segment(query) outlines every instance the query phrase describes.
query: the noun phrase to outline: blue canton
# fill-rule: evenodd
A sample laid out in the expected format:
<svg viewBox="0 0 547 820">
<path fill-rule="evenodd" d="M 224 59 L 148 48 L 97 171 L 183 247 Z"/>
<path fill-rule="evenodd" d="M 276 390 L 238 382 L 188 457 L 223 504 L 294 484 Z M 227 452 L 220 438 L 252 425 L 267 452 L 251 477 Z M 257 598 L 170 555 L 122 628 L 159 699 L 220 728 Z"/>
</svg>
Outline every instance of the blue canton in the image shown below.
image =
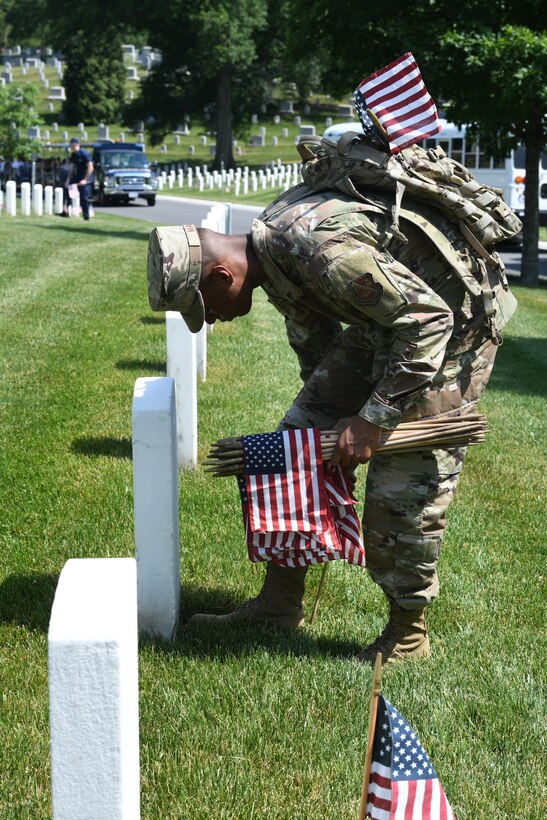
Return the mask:
<svg viewBox="0 0 547 820">
<path fill-rule="evenodd" d="M 426 753 L 416 735 L 407 722 L 395 708 L 381 695 L 378 701 L 377 719 L 373 749 L 373 760 L 387 767 L 391 767 L 391 778 L 396 781 L 427 780 L 436 778 L 435 772 Z"/>
<path fill-rule="evenodd" d="M 243 446 L 245 473 L 249 475 L 281 473 L 286 472 L 285 453 L 282 432 L 275 432 L 243 436 Z"/>
</svg>

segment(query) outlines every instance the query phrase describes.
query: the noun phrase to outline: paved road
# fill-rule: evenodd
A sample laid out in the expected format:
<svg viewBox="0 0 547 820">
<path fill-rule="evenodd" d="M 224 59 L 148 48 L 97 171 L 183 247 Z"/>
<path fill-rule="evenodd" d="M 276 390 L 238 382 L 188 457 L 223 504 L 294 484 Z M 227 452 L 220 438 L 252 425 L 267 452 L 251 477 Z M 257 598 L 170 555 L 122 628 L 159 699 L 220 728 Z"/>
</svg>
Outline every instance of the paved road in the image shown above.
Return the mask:
<svg viewBox="0 0 547 820">
<path fill-rule="evenodd" d="M 117 215 L 142 219 L 153 223 L 157 226 L 179 224 L 194 224 L 199 225 L 215 202 L 203 200 L 187 199 L 181 197 L 167 196 L 162 195 L 157 198 L 155 206 L 151 207 L 143 200 L 138 199 L 125 206 L 94 207 L 95 212 L 108 212 Z M 232 212 L 232 233 L 245 233 L 249 231 L 253 217 L 259 214 L 263 208 L 241 205 L 234 205 Z"/>
<path fill-rule="evenodd" d="M 190 224 L 199 225 L 211 207 L 215 203 L 211 201 L 186 199 L 179 197 L 160 195 L 154 207 L 149 207 L 144 200 L 137 200 L 125 206 L 95 207 L 96 212 L 110 212 L 122 216 L 128 216 L 149 221 L 155 225 Z M 261 207 L 238 205 L 233 205 L 232 214 L 232 233 L 245 233 L 249 231 L 253 217 L 260 213 Z M 508 276 L 512 278 L 520 276 L 521 254 L 520 247 L 510 243 L 502 243 L 498 249 L 506 267 Z M 547 280 L 547 243 L 543 242 L 540 246 L 540 276 L 543 280 Z"/>
</svg>

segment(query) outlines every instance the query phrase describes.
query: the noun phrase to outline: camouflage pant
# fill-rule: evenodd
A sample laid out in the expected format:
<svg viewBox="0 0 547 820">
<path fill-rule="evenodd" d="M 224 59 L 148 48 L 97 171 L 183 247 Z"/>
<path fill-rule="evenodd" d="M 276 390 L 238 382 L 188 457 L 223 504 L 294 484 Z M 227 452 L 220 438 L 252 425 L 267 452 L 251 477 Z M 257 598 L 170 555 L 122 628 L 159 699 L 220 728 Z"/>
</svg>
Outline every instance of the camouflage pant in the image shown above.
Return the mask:
<svg viewBox="0 0 547 820">
<path fill-rule="evenodd" d="M 436 567 L 444 536 L 446 511 L 452 499 L 461 471 L 466 448 L 454 448 L 374 455 L 369 464 L 366 483 L 363 531 L 368 570 L 373 580 L 381 586 L 388 599 L 404 609 L 419 609 L 431 603 L 438 595 L 439 586 Z M 279 429 L 315 426 L 326 429 L 343 417 L 355 415 L 370 396 L 378 379 L 375 350 L 363 345 L 366 330 L 351 326 L 331 345 L 280 424 Z M 448 412 L 459 415 L 473 409 L 488 380 L 497 348 L 488 341 L 447 363 L 443 370 L 450 378 L 426 392 L 405 418 L 426 417 Z"/>
</svg>

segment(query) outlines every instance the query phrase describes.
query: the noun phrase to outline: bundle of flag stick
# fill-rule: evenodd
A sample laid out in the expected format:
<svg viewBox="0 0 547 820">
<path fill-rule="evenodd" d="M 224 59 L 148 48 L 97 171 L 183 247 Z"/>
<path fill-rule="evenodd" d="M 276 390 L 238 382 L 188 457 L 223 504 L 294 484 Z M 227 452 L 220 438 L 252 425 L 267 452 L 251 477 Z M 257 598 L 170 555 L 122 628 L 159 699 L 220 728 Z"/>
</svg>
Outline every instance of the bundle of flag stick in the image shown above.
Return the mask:
<svg viewBox="0 0 547 820">
<path fill-rule="evenodd" d="M 473 445 L 484 441 L 486 430 L 485 417 L 481 414 L 460 416 L 443 416 L 400 423 L 397 427 L 383 434 L 377 452 L 387 452 L 456 447 Z M 242 437 L 232 437 L 219 440 L 212 445 L 207 459 L 204 463 L 205 471 L 219 477 L 241 474 L 244 470 Z M 335 430 L 321 431 L 321 449 L 323 461 L 329 461 L 340 434 Z"/>
</svg>

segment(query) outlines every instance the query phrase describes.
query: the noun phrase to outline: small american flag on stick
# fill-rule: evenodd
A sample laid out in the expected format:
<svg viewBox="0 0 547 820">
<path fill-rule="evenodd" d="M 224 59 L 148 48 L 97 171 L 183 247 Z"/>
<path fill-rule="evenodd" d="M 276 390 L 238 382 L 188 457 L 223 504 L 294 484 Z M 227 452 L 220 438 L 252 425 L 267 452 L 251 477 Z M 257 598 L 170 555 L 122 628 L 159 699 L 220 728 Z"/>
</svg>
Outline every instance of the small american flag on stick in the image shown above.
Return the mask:
<svg viewBox="0 0 547 820">
<path fill-rule="evenodd" d="M 366 817 L 375 820 L 412 820 L 454 820 L 454 815 L 428 756 L 414 732 L 404 718 L 381 694 L 378 703 Z"/>
<path fill-rule="evenodd" d="M 252 562 L 271 561 L 287 567 L 303 566 L 340 559 L 355 564 L 365 566 L 365 556 L 360 533 L 360 522 L 355 510 L 356 501 L 352 494 L 350 484 L 343 470 L 338 467 L 332 474 L 324 475 L 320 431 L 316 428 L 250 435 L 242 437 L 243 447 L 244 474 L 238 478 L 249 558 Z"/>
<path fill-rule="evenodd" d="M 377 120 L 386 135 L 391 154 L 394 154 L 426 137 L 438 133 L 441 129 L 436 107 L 424 84 L 417 64 L 412 54 L 408 52 L 393 62 L 363 79 L 354 93 L 355 105 L 365 131 L 370 131 L 370 119 Z"/>
<path fill-rule="evenodd" d="M 407 722 L 381 693 L 382 657 L 378 652 L 373 672 L 366 757 L 359 814 L 360 820 L 454 820 L 454 814 L 428 757 L 416 735 Z"/>
</svg>

